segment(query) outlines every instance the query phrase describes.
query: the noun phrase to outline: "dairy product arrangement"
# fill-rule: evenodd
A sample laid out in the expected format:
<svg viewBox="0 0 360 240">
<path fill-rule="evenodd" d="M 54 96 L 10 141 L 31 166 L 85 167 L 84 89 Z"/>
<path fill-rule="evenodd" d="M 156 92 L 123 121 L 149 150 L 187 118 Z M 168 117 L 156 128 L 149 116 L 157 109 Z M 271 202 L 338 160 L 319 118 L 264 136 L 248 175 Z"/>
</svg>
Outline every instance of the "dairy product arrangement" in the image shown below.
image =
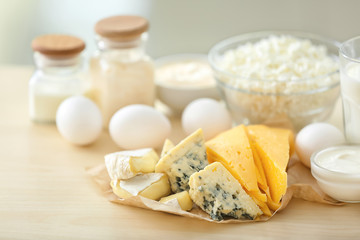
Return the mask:
<svg viewBox="0 0 360 240">
<path fill-rule="evenodd" d="M 163 150 L 160 158 L 153 154 L 151 149 L 141 149 L 133 151 L 123 151 L 106 155 L 105 162 L 111 180 L 111 184 L 114 194 L 123 199 L 127 199 L 132 197 L 141 196 L 156 200 L 160 199 L 160 203 L 170 205 L 184 210 L 191 211 L 193 202 L 214 220 L 219 221 L 230 218 L 253 220 L 257 219 L 262 215 L 271 216 L 281 205 L 281 201 L 286 191 L 287 185 L 287 179 L 286 168 L 294 145 L 292 132 L 286 129 L 272 128 L 261 125 L 244 126 L 240 125 L 224 132 L 206 142 L 201 129 L 199 129 L 174 146 L 169 140 L 165 141 Z M 135 171 L 135 169 L 146 169 L 146 171 Z M 174 194 L 170 195 L 170 189 Z"/>
<path fill-rule="evenodd" d="M 225 40 L 215 45 L 210 51 L 207 59 L 198 54 L 186 54 L 158 59 L 155 64 L 145 51 L 144 45 L 147 40 L 148 20 L 137 16 L 114 16 L 99 21 L 95 26 L 98 51 L 89 59 L 89 78 L 85 89 L 77 77 L 81 62 L 80 54 L 85 45 L 81 40 L 67 36 L 72 41 L 73 49 L 66 49 L 66 43 L 59 53 L 53 45 L 42 42 L 34 47 L 38 68 L 29 86 L 31 116 L 34 121 L 47 122 L 55 121 L 61 136 L 76 145 L 89 145 L 96 141 L 105 130 L 120 150 L 105 155 L 105 166 L 110 179 L 109 186 L 118 199 L 139 204 L 156 203 L 157 210 L 186 214 L 190 213 L 218 222 L 234 219 L 245 221 L 267 220 L 282 208 L 289 187 L 288 168 L 290 160 L 300 161 L 311 170 L 321 189 L 336 200 L 347 202 L 359 202 L 358 187 L 359 162 L 356 158 L 360 150 L 347 147 L 331 151 L 332 147 L 346 143 L 343 133 L 332 125 L 320 122 L 327 120 L 339 95 L 340 90 L 339 81 L 338 43 L 320 36 L 305 33 L 273 32 L 250 33 Z M 341 88 L 345 117 L 345 133 L 348 141 L 359 143 L 360 98 L 357 94 L 360 90 L 360 66 L 349 62 L 341 71 Z M 188 135 L 180 142 L 170 141 L 174 129 Z M 355 192 L 337 187 L 346 181 Z M 54 79 L 65 79 L 62 85 L 51 86 Z M 52 35 L 55 46 L 62 45 Z M 64 77 L 60 76 L 64 69 L 70 73 Z M 51 54 L 43 50 L 44 45 L 50 49 Z M 48 72 L 57 74 L 47 76 Z M 275 122 L 279 127 L 271 126 Z"/>
</svg>

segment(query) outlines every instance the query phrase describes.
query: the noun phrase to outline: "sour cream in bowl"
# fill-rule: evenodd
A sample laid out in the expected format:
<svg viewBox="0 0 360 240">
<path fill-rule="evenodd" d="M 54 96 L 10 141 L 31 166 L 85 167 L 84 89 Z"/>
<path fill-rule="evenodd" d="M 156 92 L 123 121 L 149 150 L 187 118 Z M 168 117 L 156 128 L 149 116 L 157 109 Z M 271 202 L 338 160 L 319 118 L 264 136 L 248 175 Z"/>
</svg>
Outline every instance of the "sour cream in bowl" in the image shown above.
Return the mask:
<svg viewBox="0 0 360 240">
<path fill-rule="evenodd" d="M 317 181 L 321 189 L 327 194 L 337 200 L 351 203 L 360 202 L 360 146 L 352 145 L 342 145 L 338 146 L 327 148 L 313 154 L 311 158 L 311 170 L 312 174 Z"/>
<path fill-rule="evenodd" d="M 155 75 L 157 90 L 157 95 L 158 99 L 172 109 L 174 112 L 181 113 L 184 108 L 192 101 L 199 98 L 208 98 L 219 99 L 220 97 L 216 88 L 216 82 L 213 76 L 213 72 L 207 61 L 207 55 L 203 54 L 178 54 L 159 58 L 155 62 L 156 68 Z"/>
</svg>

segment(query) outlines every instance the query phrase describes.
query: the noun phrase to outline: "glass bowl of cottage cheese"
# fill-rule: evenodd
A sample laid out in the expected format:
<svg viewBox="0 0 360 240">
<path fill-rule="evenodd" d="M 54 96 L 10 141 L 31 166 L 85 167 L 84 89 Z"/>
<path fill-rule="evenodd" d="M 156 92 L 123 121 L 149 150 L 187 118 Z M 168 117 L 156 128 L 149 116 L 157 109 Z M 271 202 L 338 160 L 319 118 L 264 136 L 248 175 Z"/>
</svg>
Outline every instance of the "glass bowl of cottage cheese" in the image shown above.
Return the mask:
<svg viewBox="0 0 360 240">
<path fill-rule="evenodd" d="M 309 123 L 319 121 L 325 121 L 331 114 L 340 92 L 339 75 L 338 50 L 340 43 L 311 33 L 284 31 L 271 31 L 244 34 L 221 41 L 211 48 L 209 55 L 209 62 L 214 72 L 220 94 L 233 116 L 234 120 L 237 124 L 258 124 L 280 119 L 287 119 L 297 131 Z"/>
</svg>

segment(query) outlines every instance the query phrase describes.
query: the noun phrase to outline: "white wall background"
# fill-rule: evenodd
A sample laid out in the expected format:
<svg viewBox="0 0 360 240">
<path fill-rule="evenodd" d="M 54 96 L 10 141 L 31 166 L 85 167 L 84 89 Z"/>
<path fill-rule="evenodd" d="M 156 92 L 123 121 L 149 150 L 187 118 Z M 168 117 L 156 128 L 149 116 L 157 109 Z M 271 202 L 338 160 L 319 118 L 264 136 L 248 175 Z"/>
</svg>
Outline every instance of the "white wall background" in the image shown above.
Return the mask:
<svg viewBox="0 0 360 240">
<path fill-rule="evenodd" d="M 356 0 L 10 0 L 0 0 L 0 64 L 32 64 L 32 51 L 30 47 L 31 40 L 38 35 L 50 33 L 62 33 L 75 35 L 85 40 L 87 44 L 86 54 L 90 54 L 95 50 L 93 26 L 100 19 L 107 16 L 122 14 L 137 14 L 148 18 L 150 22 L 150 37 L 148 47 L 149 54 L 155 58 L 161 56 L 175 53 L 188 52 L 195 52 L 206 53 L 213 44 L 225 38 L 242 33 L 263 30 L 297 30 L 317 33 L 339 41 L 343 41 L 354 36 L 360 35 L 360 1 Z"/>
</svg>

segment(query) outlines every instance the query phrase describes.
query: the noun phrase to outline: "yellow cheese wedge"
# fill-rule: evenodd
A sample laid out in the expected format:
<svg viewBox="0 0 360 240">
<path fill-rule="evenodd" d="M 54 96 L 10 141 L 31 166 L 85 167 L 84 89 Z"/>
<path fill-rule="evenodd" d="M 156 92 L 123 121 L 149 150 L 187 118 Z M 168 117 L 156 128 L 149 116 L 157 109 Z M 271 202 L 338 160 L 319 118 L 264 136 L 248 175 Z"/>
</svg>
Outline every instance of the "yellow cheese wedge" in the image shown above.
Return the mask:
<svg viewBox="0 0 360 240">
<path fill-rule="evenodd" d="M 260 159 L 259 155 L 258 155 L 254 145 L 253 141 L 250 141 L 252 151 L 256 168 L 257 177 L 259 188 L 265 192 L 265 194 L 268 189 L 268 185 L 266 180 L 266 176 Z"/>
<path fill-rule="evenodd" d="M 175 146 L 171 140 L 167 139 L 166 139 L 164 143 L 160 157 L 161 158 L 167 154 L 171 149 L 175 147 Z"/>
<path fill-rule="evenodd" d="M 281 203 L 279 202 L 274 202 L 271 198 L 270 192 L 269 189 L 267 193 L 266 193 L 268 197 L 267 200 L 267 205 L 272 211 L 276 211 L 281 205 Z"/>
<path fill-rule="evenodd" d="M 289 129 L 277 128 L 271 128 L 273 132 L 285 141 L 287 141 L 284 139 L 288 139 L 289 143 L 289 156 L 291 157 L 295 151 L 295 137 L 292 131 L 288 130 Z"/>
<path fill-rule="evenodd" d="M 165 203 L 169 203 L 173 201 L 175 201 L 178 203 L 182 210 L 186 211 L 190 211 L 192 209 L 193 205 L 193 203 L 187 191 L 183 191 L 175 194 L 169 195 L 171 196 L 164 197 L 160 199 L 160 202 Z"/>
<path fill-rule="evenodd" d="M 253 198 L 254 201 L 259 207 L 263 213 L 264 214 L 267 216 L 271 216 L 272 214 L 267 203 L 268 202 L 262 202 L 255 198 Z"/>
<path fill-rule="evenodd" d="M 209 163 L 217 161 L 222 163 L 235 178 L 239 181 L 246 191 L 254 200 L 257 199 L 257 202 L 266 202 L 267 198 L 265 194 L 261 192 L 258 186 L 258 182 L 256 168 L 250 143 L 244 125 L 240 125 L 218 135 L 214 138 L 206 142 L 207 152 Z"/>
<path fill-rule="evenodd" d="M 271 202 L 278 206 L 282 197 L 286 193 L 287 185 L 287 177 L 286 168 L 289 160 L 290 154 L 290 147 L 293 136 L 290 130 L 276 128 L 272 128 L 262 125 L 252 125 L 247 127 L 249 135 L 253 142 L 256 149 L 257 154 L 259 154 L 269 188 L 271 197 Z M 269 207 L 273 209 L 273 207 Z"/>
<path fill-rule="evenodd" d="M 113 190 L 114 194 L 121 198 L 125 199 L 129 198 L 133 196 L 137 196 L 139 195 L 150 199 L 157 200 L 165 196 L 169 195 L 171 191 L 169 182 L 166 174 L 160 173 L 148 173 L 146 174 L 138 175 L 129 179 L 117 181 L 111 181 L 111 186 Z"/>
</svg>

